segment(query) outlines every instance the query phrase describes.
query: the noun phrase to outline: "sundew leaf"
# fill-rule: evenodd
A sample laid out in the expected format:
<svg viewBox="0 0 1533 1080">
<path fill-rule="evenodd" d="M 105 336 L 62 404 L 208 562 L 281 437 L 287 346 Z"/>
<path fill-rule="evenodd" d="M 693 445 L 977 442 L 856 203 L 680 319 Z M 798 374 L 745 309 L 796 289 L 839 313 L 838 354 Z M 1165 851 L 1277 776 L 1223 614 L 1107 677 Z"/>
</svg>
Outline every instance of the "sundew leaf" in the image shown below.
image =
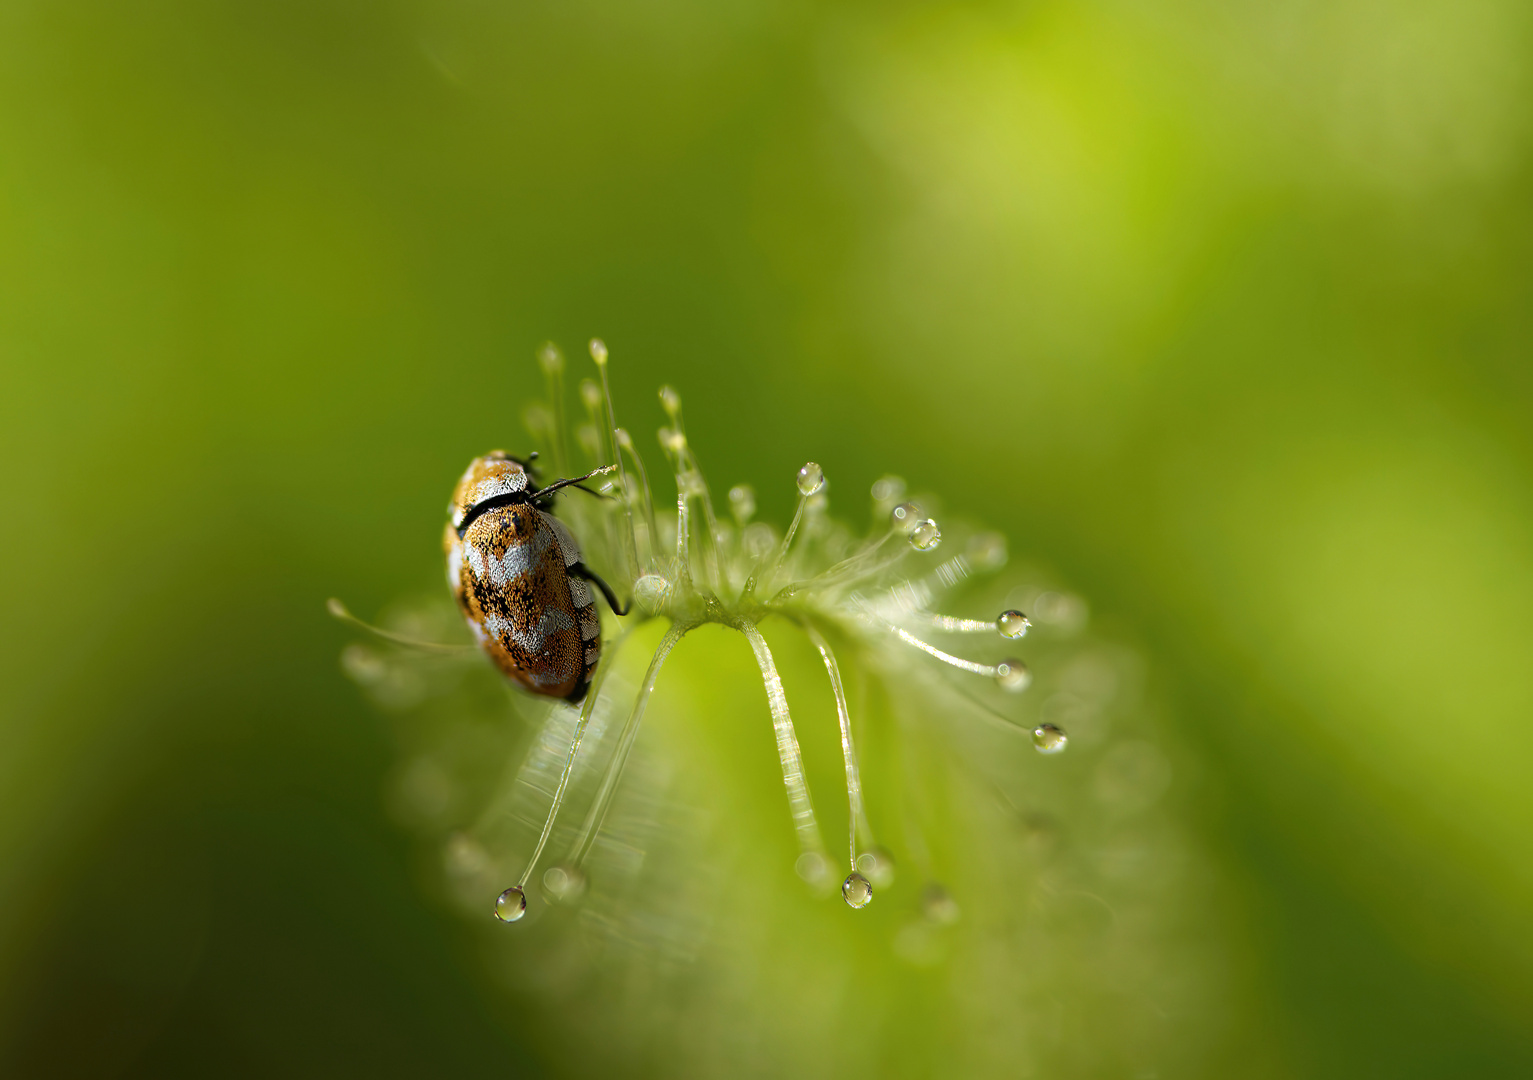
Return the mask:
<svg viewBox="0 0 1533 1080">
<path fill-rule="evenodd" d="M 397 628 L 361 660 L 351 645 L 346 670 L 399 716 L 401 759 L 391 804 L 433 855 L 432 887 L 479 927 L 472 946 L 517 1008 L 540 1016 L 573 1069 L 828 1075 L 869 1064 L 890 1075 L 929 1075 L 962 1046 L 966 1075 L 1170 1074 L 1187 1068 L 1217 1039 L 1228 988 L 1199 899 L 1220 886 L 1176 813 L 1195 763 L 1169 739 L 1132 646 L 1092 631 L 1088 605 L 1039 568 L 1008 566 L 1005 541 L 954 518 L 940 525 L 896 476 L 874 484 L 871 530 L 832 518 L 821 465 L 800 469 L 796 514 L 782 533 L 753 521 L 754 493 L 741 484 L 729 491 L 734 521 L 721 520 L 682 423 L 681 395 L 667 386 L 660 397 L 671 422 L 659 439 L 675 475 L 676 511 L 657 509 L 642 455 L 601 390 L 587 393 L 586 471 L 613 453 L 628 463 L 603 500 L 562 497 L 555 511 L 634 604 L 628 617 L 606 616 L 602 669 L 581 705 L 485 689 L 498 679 L 484 663 L 465 673 L 451 655 L 413 653 Z M 395 627 L 439 627 L 453 618 L 445 594 L 395 611 Z M 562 459 L 564 408 L 530 409 L 534 438 Z M 563 368 L 543 351 L 550 392 L 557 395 Z M 606 348 L 592 343 L 604 376 Z"/>
</svg>

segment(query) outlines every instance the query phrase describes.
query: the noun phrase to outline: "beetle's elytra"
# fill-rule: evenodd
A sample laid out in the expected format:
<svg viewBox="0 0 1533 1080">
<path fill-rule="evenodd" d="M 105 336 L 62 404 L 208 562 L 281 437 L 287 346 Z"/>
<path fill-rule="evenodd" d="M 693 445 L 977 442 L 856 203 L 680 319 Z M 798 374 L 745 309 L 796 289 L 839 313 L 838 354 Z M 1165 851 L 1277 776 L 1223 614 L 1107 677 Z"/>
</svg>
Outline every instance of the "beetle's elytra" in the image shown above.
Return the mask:
<svg viewBox="0 0 1533 1080">
<path fill-rule="evenodd" d="M 570 531 L 550 512 L 552 493 L 586 477 L 558 481 L 541 489 L 536 486 L 528 464 L 496 450 L 473 461 L 460 479 L 449 507 L 450 519 L 444 536 L 449 584 L 475 638 L 504 674 L 532 693 L 578 702 L 585 696 L 601 655 L 600 624 L 589 582 L 595 580 L 611 602 L 610 591 L 583 566 L 580 548 Z"/>
</svg>

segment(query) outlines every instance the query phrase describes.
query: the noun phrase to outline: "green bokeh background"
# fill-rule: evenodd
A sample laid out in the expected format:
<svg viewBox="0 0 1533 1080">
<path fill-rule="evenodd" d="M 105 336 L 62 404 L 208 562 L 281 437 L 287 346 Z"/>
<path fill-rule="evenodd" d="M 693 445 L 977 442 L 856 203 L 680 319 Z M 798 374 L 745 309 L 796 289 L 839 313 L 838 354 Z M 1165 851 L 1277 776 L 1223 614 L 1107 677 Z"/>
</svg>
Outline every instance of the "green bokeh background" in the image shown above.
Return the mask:
<svg viewBox="0 0 1533 1080">
<path fill-rule="evenodd" d="M 690 433 L 714 477 L 754 479 L 769 517 L 790 511 L 787 476 L 812 457 L 852 490 L 893 469 L 1001 530 L 1135 635 L 1180 737 L 1203 763 L 1189 822 L 1228 884 L 1212 901 L 1244 1013 L 1221 1033 L 1211 1074 L 1425 1077 L 1533 1075 L 1533 332 L 1530 15 L 1516 2 L 858 4 L 350 2 L 54 4 L 0 3 L 0 877 L 0 1065 L 15 1076 L 457 1075 L 580 1071 L 579 1048 L 552 1045 L 475 962 L 475 936 L 431 899 L 380 794 L 394 755 L 386 730 L 336 668 L 344 631 L 322 617 L 331 593 L 365 612 L 439 579 L 439 523 L 448 486 L 472 454 L 515 441 L 538 342 L 608 340 L 616 391 L 636 432 L 660 423 L 652 388 L 668 380 L 685 392 Z"/>
</svg>

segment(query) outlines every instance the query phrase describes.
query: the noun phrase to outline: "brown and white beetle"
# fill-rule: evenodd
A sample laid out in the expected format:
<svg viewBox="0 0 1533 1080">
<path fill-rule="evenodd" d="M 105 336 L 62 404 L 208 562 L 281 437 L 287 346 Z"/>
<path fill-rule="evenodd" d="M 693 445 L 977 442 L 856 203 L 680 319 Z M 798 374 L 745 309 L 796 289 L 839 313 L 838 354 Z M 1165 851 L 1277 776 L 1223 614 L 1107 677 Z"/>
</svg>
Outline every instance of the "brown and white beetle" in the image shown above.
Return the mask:
<svg viewBox="0 0 1533 1080">
<path fill-rule="evenodd" d="M 534 482 L 532 459 L 518 460 L 500 450 L 475 459 L 460 479 L 449 506 L 450 519 L 444 536 L 449 584 L 469 626 L 482 647 L 504 674 L 532 693 L 579 702 L 587 692 L 601 655 L 600 622 L 588 582 L 595 584 L 618 615 L 627 613 L 604 582 L 581 563 L 581 550 L 570 530 L 551 513 L 553 493 L 611 469 L 606 466 L 580 477 L 558 480 L 540 489 Z"/>
</svg>

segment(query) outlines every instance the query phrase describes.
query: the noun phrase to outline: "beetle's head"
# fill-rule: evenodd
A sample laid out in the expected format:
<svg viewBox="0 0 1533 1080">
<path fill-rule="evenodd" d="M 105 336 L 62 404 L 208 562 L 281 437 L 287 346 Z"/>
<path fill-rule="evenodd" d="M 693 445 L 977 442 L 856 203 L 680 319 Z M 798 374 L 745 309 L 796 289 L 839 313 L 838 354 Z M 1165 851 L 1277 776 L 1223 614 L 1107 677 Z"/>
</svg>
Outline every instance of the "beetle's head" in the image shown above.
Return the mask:
<svg viewBox="0 0 1533 1080">
<path fill-rule="evenodd" d="M 461 478 L 454 492 L 449 508 L 453 527 L 459 528 L 474 508 L 489 499 L 533 492 L 536 488 L 531 457 L 524 461 L 513 458 L 503 451 L 496 450 L 473 460 Z"/>
</svg>

